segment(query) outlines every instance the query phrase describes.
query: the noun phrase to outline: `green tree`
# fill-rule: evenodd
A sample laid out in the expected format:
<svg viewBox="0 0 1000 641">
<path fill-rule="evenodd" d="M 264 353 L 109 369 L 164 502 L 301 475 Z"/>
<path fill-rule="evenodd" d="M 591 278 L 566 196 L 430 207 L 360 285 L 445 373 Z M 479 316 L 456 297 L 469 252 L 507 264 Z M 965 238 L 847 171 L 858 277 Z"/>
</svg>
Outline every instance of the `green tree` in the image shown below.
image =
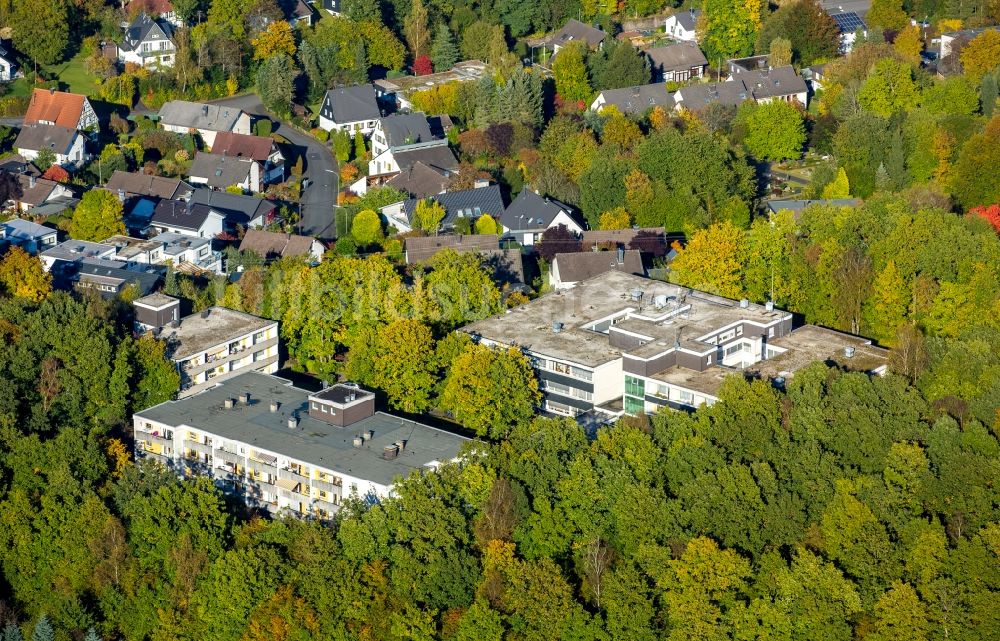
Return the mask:
<svg viewBox="0 0 1000 641">
<path fill-rule="evenodd" d="M 913 79 L 912 71 L 909 64 L 891 59 L 884 59 L 875 63 L 858 93 L 858 101 L 864 109 L 883 117 L 888 117 L 898 112 L 910 110 L 917 105 L 919 98 L 919 90 Z"/>
<path fill-rule="evenodd" d="M 57 158 L 55 154 L 51 149 L 43 148 L 38 153 L 34 161 L 34 163 L 38 168 L 42 172 L 46 171 L 56 163 Z"/>
<path fill-rule="evenodd" d="M 383 18 L 380 0 L 345 0 L 343 7 L 344 13 L 347 17 L 356 22 L 369 21 L 382 22 Z"/>
<path fill-rule="evenodd" d="M 440 230 L 440 226 L 445 216 L 445 210 L 441 205 L 432 199 L 424 199 L 417 203 L 414 214 L 414 219 L 417 228 L 429 234 L 435 234 Z"/>
<path fill-rule="evenodd" d="M 500 349 L 471 344 L 452 362 L 439 402 L 442 409 L 448 412 L 460 423 L 482 436 L 489 435 L 498 439 L 507 434 L 513 426 L 530 420 L 541 399 L 536 378 L 527 358 L 516 349 Z"/>
<path fill-rule="evenodd" d="M 793 58 L 792 42 L 788 39 L 779 37 L 771 40 L 768 50 L 768 64 L 772 67 L 778 67 L 790 65 Z"/>
<path fill-rule="evenodd" d="M 67 6 L 63 0 L 56 0 L 40 4 L 32 0 L 13 0 L 13 11 L 10 17 L 10 26 L 12 30 L 12 39 L 16 48 L 31 58 L 35 64 L 52 65 L 62 60 L 69 38 L 69 18 Z"/>
<path fill-rule="evenodd" d="M 994 115 L 981 134 L 972 135 L 962 147 L 951 175 L 951 188 L 957 200 L 967 209 L 977 206 L 994 204 L 1000 202 L 1000 181 L 995 180 L 991 172 L 983 170 L 987 167 L 993 167 L 1000 163 L 1000 114 Z"/>
<path fill-rule="evenodd" d="M 802 114 L 794 105 L 781 101 L 771 101 L 758 105 L 747 102 L 740 106 L 735 122 L 744 128 L 745 133 L 743 142 L 750 154 L 761 160 L 776 161 L 800 157 L 806 137 Z"/>
<path fill-rule="evenodd" d="M 429 328 L 418 320 L 404 319 L 392 322 L 379 330 L 373 363 L 375 371 L 370 383 L 386 393 L 391 406 L 409 413 L 421 412 L 430 407 L 435 381 L 433 341 Z"/>
<path fill-rule="evenodd" d="M 890 589 L 881 596 L 876 604 L 874 628 L 866 638 L 876 641 L 925 641 L 929 638 L 930 626 L 927 615 L 926 608 L 911 585 L 896 580 Z"/>
<path fill-rule="evenodd" d="M 583 104 L 589 102 L 592 92 L 585 63 L 586 49 L 586 42 L 571 42 L 561 48 L 552 65 L 552 70 L 555 80 L 556 92 L 560 98 L 568 103 L 578 103 Z"/>
<path fill-rule="evenodd" d="M 266 59 L 259 67 L 257 75 L 257 87 L 262 100 L 266 107 L 277 114 L 286 114 L 290 112 L 294 89 L 294 82 L 295 72 L 289 57 L 279 54 Z"/>
<path fill-rule="evenodd" d="M 909 17 L 903 9 L 901 0 L 872 0 L 871 6 L 866 17 L 866 23 L 871 26 L 889 30 L 900 31 L 909 25 Z"/>
<path fill-rule="evenodd" d="M 363 136 L 360 131 L 356 131 L 354 138 L 354 149 L 353 151 L 355 159 L 362 159 L 366 156 L 367 151 Z"/>
<path fill-rule="evenodd" d="M 357 214 L 353 219 L 351 225 L 351 234 L 355 241 L 361 246 L 368 246 L 381 243 L 384 239 L 384 235 L 382 229 L 382 222 L 380 217 L 374 210 L 364 210 Z"/>
<path fill-rule="evenodd" d="M 424 297 L 419 297 L 415 302 L 421 305 L 426 318 L 449 329 L 470 321 L 490 317 L 502 309 L 500 293 L 493 281 L 492 271 L 487 269 L 480 255 L 473 253 L 460 253 L 450 250 L 444 250 L 435 254 L 428 263 L 431 270 L 425 281 Z"/>
<path fill-rule="evenodd" d="M 587 57 L 587 63 L 593 88 L 597 90 L 611 89 L 648 84 L 650 80 L 650 67 L 648 58 L 634 47 L 626 40 L 608 39 L 601 49 L 589 53 Z"/>
<path fill-rule="evenodd" d="M 778 38 L 786 39 L 790 42 L 794 61 L 802 65 L 808 65 L 823 59 L 830 59 L 837 55 L 840 43 L 840 34 L 838 25 L 828 13 L 822 9 L 818 0 L 797 0 L 793 2 L 784 2 L 763 21 L 756 45 L 757 54 L 769 53 L 771 43 Z"/>
<path fill-rule="evenodd" d="M 125 233 L 125 226 L 123 222 L 123 207 L 121 202 L 113 192 L 102 190 L 92 190 L 84 193 L 83 197 L 73 213 L 69 231 L 71 236 L 79 240 L 98 242 L 114 235 Z"/>
<path fill-rule="evenodd" d="M 42 614 L 35 624 L 32 634 L 32 641 L 55 641 L 55 632 L 48 618 L 45 614 Z"/>
<path fill-rule="evenodd" d="M 431 48 L 431 58 L 436 72 L 446 71 L 452 68 L 459 59 L 459 54 L 458 49 L 451 31 L 444 22 L 440 23 Z"/>
<path fill-rule="evenodd" d="M 974 82 L 980 81 L 985 74 L 997 68 L 1000 57 L 1000 33 L 991 29 L 987 29 L 964 46 L 959 54 L 964 74 Z"/>
<path fill-rule="evenodd" d="M 890 260 L 885 267 L 876 277 L 872 285 L 871 293 L 866 302 L 864 313 L 868 334 L 878 339 L 881 343 L 889 345 L 893 343 L 900 327 L 906 320 L 910 298 L 908 289 L 894 261 Z"/>
<path fill-rule="evenodd" d="M 723 60 L 740 57 L 751 53 L 761 27 L 762 15 L 766 5 L 760 0 L 706 0 L 702 6 L 704 27 L 701 44 L 708 58 L 713 64 L 719 59 Z"/>
</svg>

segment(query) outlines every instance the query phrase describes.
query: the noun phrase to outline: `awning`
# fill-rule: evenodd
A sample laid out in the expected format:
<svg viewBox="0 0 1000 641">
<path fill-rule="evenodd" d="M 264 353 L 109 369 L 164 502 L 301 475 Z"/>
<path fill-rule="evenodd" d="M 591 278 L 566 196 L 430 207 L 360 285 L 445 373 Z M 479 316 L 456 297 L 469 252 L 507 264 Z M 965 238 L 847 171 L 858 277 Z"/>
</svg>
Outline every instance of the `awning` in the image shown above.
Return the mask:
<svg viewBox="0 0 1000 641">
<path fill-rule="evenodd" d="M 276 465 L 277 457 L 269 454 L 259 452 L 255 454 L 254 458 L 259 461 L 272 466 Z"/>
<path fill-rule="evenodd" d="M 287 479 L 280 478 L 276 480 L 276 485 L 281 488 L 291 491 L 294 491 L 298 486 L 300 482 Z"/>
</svg>

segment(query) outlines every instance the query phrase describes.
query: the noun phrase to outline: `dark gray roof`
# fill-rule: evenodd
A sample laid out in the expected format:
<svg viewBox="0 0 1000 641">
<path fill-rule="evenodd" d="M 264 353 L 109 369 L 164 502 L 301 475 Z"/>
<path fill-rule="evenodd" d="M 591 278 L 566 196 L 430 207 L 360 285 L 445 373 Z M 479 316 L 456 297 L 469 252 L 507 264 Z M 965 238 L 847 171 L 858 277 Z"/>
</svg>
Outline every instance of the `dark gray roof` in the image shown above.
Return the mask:
<svg viewBox="0 0 1000 641">
<path fill-rule="evenodd" d="M 660 73 L 678 70 L 686 70 L 696 67 L 704 67 L 709 63 L 696 43 L 690 42 L 682 42 L 676 44 L 648 49 L 645 53 L 649 58 L 652 68 Z"/>
<path fill-rule="evenodd" d="M 548 40 L 549 46 L 563 46 L 572 41 L 584 40 L 591 48 L 597 47 L 605 38 L 607 34 L 603 31 L 599 29 L 574 19 L 570 19 L 565 25 L 551 36 Z"/>
<path fill-rule="evenodd" d="M 154 20 L 144 12 L 139 14 L 129 27 L 125 30 L 124 39 L 121 45 L 122 50 L 135 51 L 139 49 L 142 43 L 148 40 L 169 40 L 172 36 L 173 30 L 169 23 L 159 20 Z"/>
<path fill-rule="evenodd" d="M 231 131 L 243 112 L 235 107 L 199 103 L 177 100 L 165 103 L 159 110 L 160 122 L 164 124 L 209 131 Z"/>
<path fill-rule="evenodd" d="M 757 55 L 741 58 L 731 59 L 727 61 L 728 68 L 731 75 L 740 73 L 753 72 L 761 70 L 765 70 L 769 68 L 769 55 Z"/>
<path fill-rule="evenodd" d="M 573 218 L 572 209 L 568 206 L 556 200 L 548 198 L 543 198 L 528 188 L 524 188 L 505 211 L 500 221 L 504 228 L 513 231 L 543 230 L 548 228 L 558 214 L 564 211 Z"/>
<path fill-rule="evenodd" d="M 453 225 L 456 218 L 460 216 L 474 220 L 483 214 L 488 214 L 497 220 L 501 218 L 505 208 L 501 192 L 499 186 L 494 184 L 484 187 L 440 194 L 432 198 L 445 209 L 446 215 L 440 226 L 445 227 Z M 408 220 L 412 222 L 418 199 L 410 199 L 403 202 L 403 208 Z"/>
<path fill-rule="evenodd" d="M 77 134 L 76 130 L 56 125 L 38 124 L 30 124 L 22 127 L 15 141 L 15 148 L 39 151 L 46 148 L 57 154 L 67 154 Z"/>
<path fill-rule="evenodd" d="M 188 202 L 180 200 L 163 199 L 156 206 L 150 220 L 151 224 L 195 230 L 200 229 L 209 215 L 210 209 L 203 207 L 198 208 L 189 206 Z"/>
<path fill-rule="evenodd" d="M 717 103 L 728 106 L 737 106 L 746 100 L 753 98 L 751 92 L 738 76 L 735 80 L 727 82 L 692 85 L 678 89 L 678 102 L 687 109 L 694 111 L 702 109 L 710 104 Z"/>
<path fill-rule="evenodd" d="M 338 427 L 310 417 L 308 413 L 309 392 L 293 386 L 287 380 L 257 372 L 247 372 L 229 379 L 203 392 L 178 401 L 169 401 L 137 413 L 140 417 L 174 426 L 184 424 L 222 438 L 241 442 L 313 465 L 386 486 L 431 463 L 445 463 L 457 458 L 466 438 L 419 423 L 381 412 L 345 427 Z M 251 394 L 251 404 L 228 411 L 222 409 L 225 400 L 245 392 Z M 407 442 L 404 452 L 392 459 L 383 458 L 383 448 L 401 440 Z M 353 447 L 354 436 L 370 430 L 375 434 L 363 447 Z M 298 427 L 292 430 L 287 427 L 288 418 L 294 414 L 299 418 Z M 268 410 L 272 400 L 279 402 L 279 410 L 273 413 Z"/>
<path fill-rule="evenodd" d="M 249 158 L 229 157 L 222 155 L 199 151 L 196 154 L 191 166 L 189 174 L 193 178 L 205 179 L 210 187 L 221 189 L 234 185 L 238 185 L 246 181 L 250 173 L 254 160 Z"/>
<path fill-rule="evenodd" d="M 804 79 L 796 73 L 792 66 L 784 66 L 768 70 L 766 69 L 748 73 L 743 73 L 738 76 L 749 90 L 754 98 L 758 100 L 807 92 L 807 87 Z"/>
<path fill-rule="evenodd" d="M 419 163 L 423 164 L 442 173 L 448 173 L 458 168 L 458 161 L 448 144 L 430 144 L 400 150 L 393 153 L 393 157 L 402 171 Z"/>
<path fill-rule="evenodd" d="M 377 101 L 374 87 L 371 83 L 330 89 L 326 92 L 321 109 L 321 115 L 339 124 L 369 120 L 378 120 L 381 116 Z"/>
<path fill-rule="evenodd" d="M 677 22 L 686 30 L 690 31 L 695 30 L 697 19 L 701 14 L 701 10 L 697 9 L 692 9 L 688 11 L 678 11 L 674 16 Z"/>
<path fill-rule="evenodd" d="M 614 105 L 620 113 L 627 115 L 644 113 L 649 109 L 655 106 L 660 106 L 669 111 L 674 108 L 674 101 L 672 95 L 668 93 L 664 82 L 646 85 L 601 91 L 606 105 Z"/>
<path fill-rule="evenodd" d="M 195 189 L 192 193 L 190 201 L 193 205 L 204 205 L 224 215 L 228 224 L 239 224 L 244 225 L 258 218 L 265 216 L 278 207 L 274 202 L 253 196 L 214 191 L 207 189 Z"/>
<path fill-rule="evenodd" d="M 436 139 L 432 133 L 425 114 L 419 112 L 407 114 L 394 114 L 381 119 L 381 125 L 389 147 L 395 147 L 422 142 L 426 142 Z"/>
</svg>

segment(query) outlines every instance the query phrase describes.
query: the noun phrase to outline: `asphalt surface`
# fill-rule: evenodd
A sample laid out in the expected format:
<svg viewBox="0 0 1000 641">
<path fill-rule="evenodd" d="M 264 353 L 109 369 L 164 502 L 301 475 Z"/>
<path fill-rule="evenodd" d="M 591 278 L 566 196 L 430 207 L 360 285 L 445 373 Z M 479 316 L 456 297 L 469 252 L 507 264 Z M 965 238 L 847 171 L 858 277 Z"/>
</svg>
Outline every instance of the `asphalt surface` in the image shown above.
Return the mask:
<svg viewBox="0 0 1000 641">
<path fill-rule="evenodd" d="M 302 177 L 310 182 L 303 192 L 300 201 L 301 216 L 299 233 L 325 240 L 333 240 L 336 234 L 334 215 L 337 204 L 337 194 L 339 190 L 339 178 L 336 162 L 330 150 L 322 143 L 311 136 L 302 133 L 291 126 L 280 121 L 266 110 L 256 94 L 249 94 L 211 102 L 237 107 L 252 115 L 265 116 L 271 119 L 274 124 L 272 132 L 282 135 L 297 147 L 297 151 L 306 150 Z"/>
</svg>

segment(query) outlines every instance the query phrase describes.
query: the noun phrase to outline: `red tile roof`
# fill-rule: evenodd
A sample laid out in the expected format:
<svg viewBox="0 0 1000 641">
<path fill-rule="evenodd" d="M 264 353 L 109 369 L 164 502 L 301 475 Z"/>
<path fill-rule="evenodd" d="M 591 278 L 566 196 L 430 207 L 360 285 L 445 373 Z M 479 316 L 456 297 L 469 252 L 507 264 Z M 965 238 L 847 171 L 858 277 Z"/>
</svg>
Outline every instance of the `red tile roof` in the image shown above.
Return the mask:
<svg viewBox="0 0 1000 641">
<path fill-rule="evenodd" d="M 261 162 L 266 161 L 271 152 L 273 142 L 271 138 L 222 131 L 217 133 L 211 153 L 231 157 L 240 157 L 249 158 Z"/>
<path fill-rule="evenodd" d="M 24 118 L 24 124 L 42 123 L 53 124 L 71 129 L 77 129 L 83 112 L 85 99 L 83 95 L 43 89 L 35 89 L 32 93 L 29 106 Z"/>
</svg>

